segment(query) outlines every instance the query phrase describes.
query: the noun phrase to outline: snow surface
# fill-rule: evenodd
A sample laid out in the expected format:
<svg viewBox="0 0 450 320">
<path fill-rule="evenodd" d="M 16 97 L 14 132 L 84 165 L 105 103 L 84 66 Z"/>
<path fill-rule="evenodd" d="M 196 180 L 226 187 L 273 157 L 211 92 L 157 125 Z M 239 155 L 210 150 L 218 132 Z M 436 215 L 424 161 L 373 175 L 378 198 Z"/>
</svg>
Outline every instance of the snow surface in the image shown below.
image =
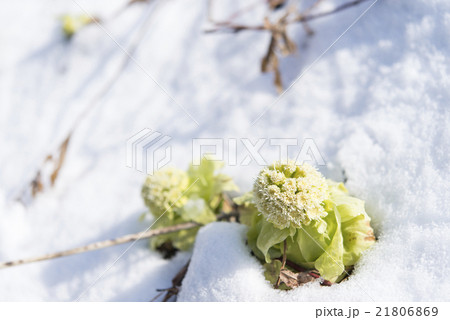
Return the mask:
<svg viewBox="0 0 450 320">
<path fill-rule="evenodd" d="M 440 229 L 412 227 L 394 233 L 384 238 L 371 250 L 366 253 L 348 280 L 330 287 L 322 287 L 318 280 L 287 292 L 273 289 L 271 284 L 265 280 L 261 263 L 252 255 L 245 242 L 247 227 L 239 224 L 219 222 L 208 225 L 199 232 L 189 269 L 177 301 L 379 301 L 448 301 L 450 291 L 444 275 L 450 269 L 445 265 L 448 258 L 439 256 L 441 252 L 446 252 L 449 238 L 449 227 Z M 434 237 L 441 237 L 442 241 L 435 248 L 432 244 Z M 404 241 L 408 242 L 410 247 L 406 247 Z"/>
<path fill-rule="evenodd" d="M 329 50 L 316 63 L 309 67 L 371 3 L 366 3 L 336 15 L 311 22 L 316 36 L 308 38 L 301 26 L 291 26 L 288 31 L 299 47 L 299 53 L 281 60 L 284 84 L 290 84 L 305 70 L 304 76 L 251 127 L 252 122 L 277 98 L 270 74 L 260 74 L 259 63 L 267 48 L 269 35 L 262 32 L 244 32 L 237 34 L 203 34 L 207 12 L 206 1 L 186 0 L 157 1 L 149 5 L 138 3 L 117 16 L 117 11 L 126 1 L 76 0 L 84 9 L 103 18 L 104 27 L 117 42 L 127 48 L 147 14 L 152 14 L 147 33 L 134 55 L 140 66 L 130 62 L 121 76 L 73 135 L 65 164 L 55 187 L 41 195 L 28 207 L 14 200 L 33 175 L 44 157 L 60 143 L 77 118 L 114 74 L 125 55 L 104 30 L 95 25 L 84 28 L 68 43 L 61 37 L 58 16 L 67 12 L 82 13 L 80 7 L 72 0 L 22 0 L 0 2 L 0 168 L 0 262 L 56 251 L 143 230 L 150 222 L 139 223 L 137 218 L 145 209 L 139 194 L 144 174 L 126 167 L 125 141 L 146 126 L 172 137 L 173 165 L 186 168 L 190 160 L 192 138 L 276 138 L 313 138 L 328 166 L 319 168 L 328 177 L 342 181 L 342 169 L 348 178 L 347 186 L 352 194 L 365 200 L 380 242 L 363 258 L 349 282 L 328 288 L 311 285 L 285 293 L 276 292 L 263 281 L 261 269 L 243 245 L 244 226 L 216 224 L 204 228 L 197 242 L 191 268 L 183 286 L 181 300 L 449 300 L 450 242 L 450 113 L 448 103 L 450 99 L 450 3 L 446 0 L 380 0 Z M 141 241 L 123 255 L 111 268 L 107 269 L 126 249 L 125 245 L 61 259 L 0 270 L 0 300 L 67 301 L 78 299 L 94 301 L 149 301 L 156 293 L 155 289 L 169 287 L 171 279 L 188 259 L 191 253 L 182 253 L 169 262 L 148 249 L 145 241 Z M 227 166 L 227 173 L 233 176 L 243 191 L 248 190 L 260 167 L 252 163 L 248 166 Z M 221 0 L 214 11 L 218 19 L 233 13 L 241 2 Z M 198 125 L 141 70 L 152 75 L 197 121 Z M 245 23 L 259 23 L 265 10 L 260 9 L 241 18 Z M 277 150 L 266 145 L 261 152 L 268 162 L 277 159 Z M 330 0 L 329 8 L 346 1 Z M 299 152 L 291 149 L 291 157 Z"/>
</svg>

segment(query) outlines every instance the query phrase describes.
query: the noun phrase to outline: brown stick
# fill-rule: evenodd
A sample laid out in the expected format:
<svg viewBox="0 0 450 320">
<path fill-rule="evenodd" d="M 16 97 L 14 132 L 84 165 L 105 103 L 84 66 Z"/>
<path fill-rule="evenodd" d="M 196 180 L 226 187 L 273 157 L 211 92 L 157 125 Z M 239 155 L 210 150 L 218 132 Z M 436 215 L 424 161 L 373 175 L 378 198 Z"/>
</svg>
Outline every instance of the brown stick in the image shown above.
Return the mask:
<svg viewBox="0 0 450 320">
<path fill-rule="evenodd" d="M 174 303 L 177 299 L 177 296 L 181 287 L 183 281 L 187 273 L 190 264 L 190 260 L 188 260 L 188 261 L 179 271 L 174 277 L 172 280 L 172 287 L 164 289 L 156 289 L 157 292 L 160 292 L 149 302 L 153 302 L 155 301 L 164 293 L 166 294 L 165 295 L 162 301 L 163 302 L 167 302 L 173 297 L 175 298 Z"/>
<path fill-rule="evenodd" d="M 156 236 L 194 228 L 200 226 L 200 224 L 193 222 L 189 222 L 158 229 L 148 230 L 143 232 L 127 235 L 110 240 L 100 241 L 80 247 L 35 257 L 0 263 L 0 269 L 35 262 L 47 260 L 77 254 L 109 247 L 134 241 L 150 238 Z"/>
<path fill-rule="evenodd" d="M 58 252 L 35 257 L 0 263 L 0 269 L 29 263 L 42 261 L 77 254 L 101 249 L 125 243 L 150 238 L 156 236 L 175 232 L 183 230 L 187 230 L 196 227 L 201 226 L 201 224 L 194 222 L 189 222 L 180 224 L 158 229 L 144 231 L 139 233 L 131 234 L 120 237 L 110 240 L 106 240 L 97 242 L 84 246 Z M 228 220 L 232 217 L 238 217 L 240 212 L 234 211 L 229 213 L 221 213 L 216 216 L 217 221 Z"/>
<path fill-rule="evenodd" d="M 171 299 L 169 298 L 175 297 L 175 302 L 177 299 L 178 293 L 179 293 L 182 283 L 187 273 L 190 263 L 190 259 L 181 269 L 175 276 L 172 280 L 172 288 L 167 291 L 165 296 L 163 300 L 163 302 L 167 302 Z"/>
<path fill-rule="evenodd" d="M 287 259 L 286 255 L 287 247 L 287 242 L 288 241 L 284 240 L 283 249 L 283 257 L 281 269 L 284 269 L 286 264 L 286 259 Z"/>
<path fill-rule="evenodd" d="M 358 5 L 369 0 L 354 0 L 336 7 L 336 8 L 332 9 L 332 10 L 320 13 L 310 15 L 306 16 L 299 15 L 296 20 L 293 21 L 296 22 L 308 21 L 327 16 L 357 5 Z"/>
<path fill-rule="evenodd" d="M 300 13 L 292 19 L 286 20 L 286 24 L 299 23 L 303 23 L 337 13 L 338 12 L 360 4 L 369 0 L 355 0 L 341 5 L 331 10 L 314 14 L 304 14 L 310 12 L 312 8 L 308 8 L 305 12 Z M 205 30 L 204 33 L 227 32 L 235 33 L 248 30 L 260 31 L 263 30 L 272 31 L 272 26 L 263 25 L 259 25 L 249 26 L 238 24 L 234 24 L 230 22 L 223 22 L 216 24 L 216 28 L 212 29 Z"/>
</svg>

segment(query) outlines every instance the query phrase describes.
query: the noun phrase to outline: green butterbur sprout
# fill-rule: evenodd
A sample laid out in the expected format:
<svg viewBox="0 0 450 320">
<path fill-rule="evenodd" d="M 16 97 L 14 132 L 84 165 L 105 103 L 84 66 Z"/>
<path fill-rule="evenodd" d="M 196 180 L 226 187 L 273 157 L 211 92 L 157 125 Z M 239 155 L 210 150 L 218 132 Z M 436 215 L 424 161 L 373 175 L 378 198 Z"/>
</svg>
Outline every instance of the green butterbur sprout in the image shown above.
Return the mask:
<svg viewBox="0 0 450 320">
<path fill-rule="evenodd" d="M 288 228 L 291 226 L 299 228 L 303 225 L 307 225 L 313 220 L 318 220 L 327 215 L 322 205 L 323 201 L 327 198 L 327 193 L 328 189 L 326 181 L 320 173 L 312 167 L 306 164 L 298 166 L 293 162 L 289 162 L 285 164 L 276 163 L 261 171 L 254 185 L 254 194 L 256 206 L 266 220 L 270 222 L 279 229 Z"/>
<path fill-rule="evenodd" d="M 248 244 L 256 256 L 268 263 L 283 255 L 283 245 L 286 240 L 287 248 L 286 255 L 287 259 L 307 269 L 317 269 L 325 280 L 336 282 L 344 276 L 346 268 L 355 264 L 359 259 L 364 251 L 374 244 L 375 239 L 370 223 L 370 219 L 364 209 L 364 202 L 349 195 L 343 184 L 327 180 L 314 168 L 308 164 L 298 165 L 292 162 L 284 163 L 278 162 L 261 171 L 254 184 L 253 199 L 248 195 L 235 200 L 246 203 L 248 208 L 252 208 L 248 203 L 253 202 L 253 213 L 248 234 Z"/>
<path fill-rule="evenodd" d="M 151 229 L 156 229 L 193 221 L 203 225 L 217 220 L 216 216 L 221 210 L 223 202 L 223 192 L 238 190 L 231 177 L 217 172 L 223 167 L 223 163 L 205 157 L 198 166 L 191 165 L 187 172 L 173 168 L 164 168 L 147 177 L 141 192 L 142 197 L 151 214 L 157 219 Z M 187 250 L 191 248 L 199 227 L 180 231 L 152 238 L 150 242 L 152 248 L 155 249 L 166 243 L 170 243 L 174 247 L 181 250 Z"/>
<path fill-rule="evenodd" d="M 80 15 L 72 15 L 66 14 L 61 17 L 62 25 L 62 30 L 65 36 L 69 39 L 81 28 L 86 25 L 94 21 L 93 20 L 90 16 L 84 14 Z"/>
<path fill-rule="evenodd" d="M 146 205 L 154 216 L 158 217 L 163 214 L 172 217 L 176 211 L 183 207 L 187 200 L 185 193 L 187 188 L 189 187 L 189 178 L 186 172 L 175 168 L 168 168 L 157 171 L 152 175 L 148 176 L 142 188 L 141 195 Z"/>
</svg>

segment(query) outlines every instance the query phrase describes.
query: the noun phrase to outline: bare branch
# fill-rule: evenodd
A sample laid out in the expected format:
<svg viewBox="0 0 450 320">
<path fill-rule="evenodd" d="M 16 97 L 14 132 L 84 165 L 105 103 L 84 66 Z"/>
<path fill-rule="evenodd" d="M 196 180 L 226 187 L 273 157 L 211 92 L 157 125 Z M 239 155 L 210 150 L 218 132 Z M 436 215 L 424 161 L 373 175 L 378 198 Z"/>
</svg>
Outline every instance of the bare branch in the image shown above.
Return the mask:
<svg viewBox="0 0 450 320">
<path fill-rule="evenodd" d="M 232 18 L 240 13 L 238 12 L 229 19 L 221 22 L 215 22 L 215 28 L 203 31 L 209 33 L 223 32 L 236 33 L 243 31 L 267 31 L 271 33 L 271 39 L 266 53 L 261 62 L 261 72 L 274 72 L 274 80 L 273 82 L 278 93 L 283 93 L 282 79 L 279 64 L 279 56 L 286 56 L 295 52 L 296 48 L 295 44 L 289 37 L 287 33 L 287 26 L 296 23 L 301 23 L 308 36 L 312 36 L 314 33 L 313 29 L 309 26 L 308 21 L 327 16 L 357 5 L 368 0 L 354 0 L 338 6 L 331 10 L 314 14 L 311 13 L 325 0 L 316 0 L 311 6 L 301 12 L 296 12 L 295 7 L 287 8 L 281 18 L 272 23 L 266 16 L 262 25 L 255 25 L 251 26 L 234 23 Z M 269 6 L 272 10 L 284 5 L 286 1 L 280 0 L 269 1 Z M 209 12 L 209 21 L 214 23 L 213 20 Z"/>
<path fill-rule="evenodd" d="M 200 226 L 200 224 L 193 222 L 184 223 L 159 229 L 150 230 L 143 232 L 127 235 L 110 240 L 100 241 L 84 246 L 45 255 L 35 257 L 0 263 L 0 269 L 15 266 L 57 258 L 101 249 L 138 240 L 147 239 L 156 236 L 194 228 Z"/>
<path fill-rule="evenodd" d="M 203 32 L 208 33 L 216 33 L 221 32 L 236 33 L 242 31 L 247 31 L 252 30 L 256 31 L 267 30 L 264 25 L 251 26 L 236 24 L 232 24 L 225 22 L 221 23 L 216 23 L 216 26 L 218 26 L 218 28 L 212 29 L 208 29 Z"/>
<path fill-rule="evenodd" d="M 0 269 L 29 263 L 42 261 L 87 252 L 101 249 L 138 240 L 147 239 L 155 236 L 172 233 L 183 230 L 186 230 L 201 226 L 201 224 L 194 222 L 188 222 L 179 224 L 163 228 L 148 230 L 143 232 L 127 235 L 110 240 L 100 241 L 84 246 L 58 252 L 35 257 L 0 263 Z M 239 212 L 235 211 L 228 213 L 221 213 L 216 216 L 217 221 L 228 220 L 231 218 L 239 217 Z"/>
<path fill-rule="evenodd" d="M 337 13 L 344 10 L 370 0 L 355 0 L 341 5 L 331 10 L 314 14 L 309 14 L 310 11 L 316 7 L 323 1 L 321 0 L 320 1 L 316 1 L 313 5 L 304 11 L 298 14 L 292 19 L 285 21 L 286 24 L 301 23 L 307 22 L 313 20 Z M 263 30 L 272 31 L 272 26 L 262 25 L 249 26 L 240 24 L 234 24 L 230 21 L 225 21 L 216 23 L 216 28 L 203 31 L 206 33 L 227 32 L 232 33 L 236 33 L 242 31 L 259 31 Z"/>
<path fill-rule="evenodd" d="M 337 12 L 341 11 L 368 1 L 369 0 L 355 0 L 341 5 L 329 11 L 308 15 L 301 14 L 296 17 L 292 22 L 303 22 L 312 20 L 320 18 L 337 13 Z"/>
</svg>

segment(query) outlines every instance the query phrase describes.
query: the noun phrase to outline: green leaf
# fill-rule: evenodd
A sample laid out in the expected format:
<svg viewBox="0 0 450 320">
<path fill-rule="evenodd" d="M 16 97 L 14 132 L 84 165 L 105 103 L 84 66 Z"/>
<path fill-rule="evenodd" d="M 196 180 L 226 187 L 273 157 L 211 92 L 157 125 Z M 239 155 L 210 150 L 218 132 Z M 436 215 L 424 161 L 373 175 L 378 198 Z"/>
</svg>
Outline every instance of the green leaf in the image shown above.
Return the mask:
<svg viewBox="0 0 450 320">
<path fill-rule="evenodd" d="M 207 224 L 216 221 L 216 217 L 212 211 L 201 197 L 197 199 L 189 199 L 186 203 L 179 211 L 181 218 L 186 221 L 193 221 L 202 224 Z"/>
<path fill-rule="evenodd" d="M 330 195 L 329 200 L 333 202 L 338 209 L 342 222 L 345 222 L 351 219 L 360 215 L 366 215 L 364 207 L 364 201 L 361 200 L 354 197 L 349 196 L 347 190 L 342 183 L 336 183 L 328 180 Z"/>
<path fill-rule="evenodd" d="M 195 237 L 200 227 L 196 227 L 191 229 L 165 234 L 150 238 L 150 245 L 153 250 L 157 248 L 166 242 L 171 241 L 173 246 L 181 250 L 189 250 L 195 241 Z M 165 216 L 163 216 L 153 224 L 152 229 L 157 229 L 166 227 L 186 222 L 181 218 L 171 219 Z"/>
<path fill-rule="evenodd" d="M 143 222 L 145 220 L 149 213 L 148 212 L 144 212 L 139 216 L 138 220 L 139 222 Z"/>
<path fill-rule="evenodd" d="M 231 177 L 225 174 L 218 174 L 214 177 L 215 181 L 213 187 L 213 193 L 216 194 L 222 193 L 226 191 L 238 191 L 239 189 L 235 184 Z"/>
<path fill-rule="evenodd" d="M 291 236 L 292 231 L 288 228 L 283 229 L 279 229 L 275 227 L 269 222 L 262 221 L 262 226 L 261 231 L 257 239 L 256 245 L 261 252 L 264 256 L 266 262 L 270 262 L 271 258 L 269 254 L 269 249 L 275 245 L 282 243 L 287 237 Z"/>
<path fill-rule="evenodd" d="M 324 252 L 324 248 L 328 247 L 327 240 L 324 235 L 318 232 L 314 225 L 309 225 L 299 229 L 296 238 L 299 249 L 306 262 L 313 262 Z"/>
<path fill-rule="evenodd" d="M 343 238 L 344 252 L 344 264 L 347 266 L 354 265 L 359 259 L 363 252 L 373 245 L 375 241 L 373 230 L 370 225 L 370 218 L 365 211 L 364 206 L 364 201 L 348 195 L 348 192 L 344 186 L 340 184 L 329 182 L 330 188 L 330 199 L 335 204 L 341 220 L 341 229 Z"/>
<path fill-rule="evenodd" d="M 191 165 L 188 171 L 188 175 L 192 186 L 189 194 L 194 194 L 199 197 L 203 198 L 214 211 L 217 209 L 220 204 L 222 193 L 229 191 L 237 191 L 238 189 L 231 178 L 224 174 L 216 172 L 223 167 L 223 162 L 212 159 L 208 157 L 206 157 L 201 160 L 200 165 Z"/>
<path fill-rule="evenodd" d="M 233 198 L 233 202 L 241 206 L 246 206 L 253 205 L 253 192 L 251 191 L 249 192 L 247 192 L 242 195 L 238 197 Z"/>
<path fill-rule="evenodd" d="M 315 267 L 323 278 L 332 282 L 335 282 L 336 280 L 345 270 L 343 259 L 344 250 L 343 245 L 343 238 L 341 230 L 340 222 L 340 218 L 338 214 L 337 209 L 335 209 L 333 214 L 330 213 L 327 217 L 329 216 L 334 218 L 335 220 L 336 229 L 333 236 L 332 236 L 330 245 L 326 248 L 324 253 L 315 261 Z"/>
<path fill-rule="evenodd" d="M 245 225 L 250 226 L 252 225 L 252 219 L 254 215 L 258 215 L 258 211 L 254 203 L 253 202 L 253 192 L 248 192 L 242 195 L 243 196 L 233 198 L 233 202 L 237 204 L 239 207 L 239 222 Z"/>
<path fill-rule="evenodd" d="M 216 216 L 221 210 L 224 200 L 223 193 L 227 191 L 238 190 L 230 177 L 217 171 L 223 167 L 223 163 L 205 157 L 198 166 L 191 165 L 187 172 L 174 168 L 165 168 L 156 172 L 153 176 L 148 176 L 141 190 L 142 198 L 155 218 L 162 217 L 151 227 L 155 229 L 170 226 L 190 221 L 196 222 L 204 225 L 217 220 Z M 151 247 L 155 248 L 170 240 L 173 246 L 181 250 L 188 250 L 192 245 L 199 227 L 155 237 L 150 240 Z"/>
<path fill-rule="evenodd" d="M 182 230 L 178 232 L 176 232 L 176 235 L 172 236 L 171 239 L 173 246 L 179 249 L 179 250 L 186 251 L 190 249 L 194 243 L 196 238 L 196 235 L 200 227 L 190 229 L 186 230 Z"/>
<path fill-rule="evenodd" d="M 259 259 L 264 260 L 264 256 L 257 246 L 257 244 L 256 246 L 257 240 L 262 228 L 262 216 L 257 214 L 255 214 L 254 216 L 253 214 L 251 225 L 247 233 L 247 243 L 251 250 Z"/>
<path fill-rule="evenodd" d="M 265 263 L 264 266 L 265 271 L 264 273 L 265 279 L 269 281 L 272 285 L 276 285 L 281 270 L 282 262 L 278 260 L 273 260 L 273 261 L 269 263 Z"/>
<path fill-rule="evenodd" d="M 342 230 L 344 249 L 344 264 L 347 266 L 354 265 L 359 259 L 364 251 L 371 247 L 375 242 L 375 238 L 373 232 L 373 230 L 370 225 L 370 219 L 365 215 L 360 215 L 350 220 L 349 220 L 342 224 Z"/>
</svg>

